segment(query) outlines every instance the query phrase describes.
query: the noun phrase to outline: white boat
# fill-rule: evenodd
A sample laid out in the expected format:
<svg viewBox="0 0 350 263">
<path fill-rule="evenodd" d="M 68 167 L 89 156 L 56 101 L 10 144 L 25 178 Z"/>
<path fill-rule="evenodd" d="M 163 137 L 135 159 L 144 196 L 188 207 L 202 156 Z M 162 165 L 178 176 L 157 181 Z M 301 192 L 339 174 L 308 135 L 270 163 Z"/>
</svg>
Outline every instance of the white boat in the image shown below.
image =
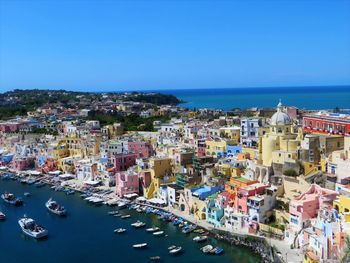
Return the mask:
<svg viewBox="0 0 350 263">
<path fill-rule="evenodd" d="M 171 250 L 176 248 L 176 245 L 173 245 L 167 248 L 169 249 L 167 250 Z"/>
<path fill-rule="evenodd" d="M 145 226 L 146 224 L 140 221 L 138 221 L 136 222 L 131 224 L 131 226 L 135 227 L 136 228 L 140 228 Z"/>
<path fill-rule="evenodd" d="M 169 253 L 172 254 L 176 254 L 181 252 L 182 251 L 182 247 L 175 247 L 175 248 L 170 250 Z"/>
<path fill-rule="evenodd" d="M 0 211 L 0 220 L 5 220 L 6 219 L 6 215 Z"/>
<path fill-rule="evenodd" d="M 21 200 L 22 199 L 16 198 L 14 194 L 5 192 L 5 193 L 1 195 L 1 197 L 4 201 L 5 202 L 12 205 L 17 206 L 19 206 L 23 204 L 23 201 Z"/>
<path fill-rule="evenodd" d="M 18 220 L 18 222 L 24 234 L 37 239 L 46 237 L 48 234 L 48 230 L 37 224 L 36 223 L 34 220 L 25 216 L 24 217 Z"/>
<path fill-rule="evenodd" d="M 147 243 L 141 243 L 139 244 L 134 244 L 133 247 L 136 248 L 143 248 L 147 246 Z"/>
<path fill-rule="evenodd" d="M 62 206 L 61 206 L 55 201 L 51 198 L 46 202 L 45 206 L 50 212 L 60 216 L 62 216 L 66 215 L 66 209 Z"/>
<path fill-rule="evenodd" d="M 115 233 L 122 233 L 126 232 L 126 229 L 122 228 L 117 228 L 119 229 L 115 229 L 114 232 Z"/>
<path fill-rule="evenodd" d="M 198 242 L 203 242 L 207 240 L 208 238 L 208 236 L 204 236 L 206 235 L 202 236 L 197 236 L 193 238 L 193 241 Z"/>
<path fill-rule="evenodd" d="M 157 236 L 165 234 L 164 233 L 164 231 L 156 231 L 158 232 L 154 232 L 153 235 Z"/>
<path fill-rule="evenodd" d="M 118 208 L 121 209 L 126 208 L 128 204 L 127 202 L 120 201 L 118 204 Z"/>
<path fill-rule="evenodd" d="M 120 213 L 117 211 L 111 211 L 107 213 L 110 215 L 115 215 Z"/>
<path fill-rule="evenodd" d="M 130 218 L 132 216 L 128 215 L 124 215 L 120 217 L 123 219 Z"/>
<path fill-rule="evenodd" d="M 153 227 L 155 228 L 147 228 L 146 231 L 149 232 L 154 232 L 159 230 L 159 228 L 157 227 Z"/>
<path fill-rule="evenodd" d="M 201 248 L 202 252 L 208 254 L 206 253 L 210 253 L 213 248 L 213 246 L 211 245 L 207 245 Z"/>
</svg>

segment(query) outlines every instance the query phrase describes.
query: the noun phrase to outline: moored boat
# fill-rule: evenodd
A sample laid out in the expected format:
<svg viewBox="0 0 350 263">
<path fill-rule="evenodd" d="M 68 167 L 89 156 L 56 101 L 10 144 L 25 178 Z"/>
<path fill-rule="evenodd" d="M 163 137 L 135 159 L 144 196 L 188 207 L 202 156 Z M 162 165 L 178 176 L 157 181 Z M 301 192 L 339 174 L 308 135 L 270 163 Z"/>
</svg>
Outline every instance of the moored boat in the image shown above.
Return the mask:
<svg viewBox="0 0 350 263">
<path fill-rule="evenodd" d="M 23 204 L 23 201 L 21 200 L 22 199 L 16 198 L 14 194 L 5 192 L 5 193 L 1 195 L 1 197 L 3 200 L 5 202 L 12 205 L 19 206 Z"/>
<path fill-rule="evenodd" d="M 169 253 L 172 254 L 177 254 L 181 252 L 182 251 L 182 247 L 180 245 L 179 247 L 175 247 L 175 248 L 170 250 Z"/>
<path fill-rule="evenodd" d="M 158 236 L 165 234 L 164 233 L 164 231 L 156 231 L 158 232 L 154 232 L 153 235 Z"/>
<path fill-rule="evenodd" d="M 6 215 L 2 212 L 0 210 L 0 220 L 5 220 L 6 219 Z"/>
<path fill-rule="evenodd" d="M 159 261 L 161 259 L 160 256 L 153 256 L 149 258 L 151 259 L 149 260 L 154 261 Z"/>
<path fill-rule="evenodd" d="M 120 217 L 123 219 L 130 218 L 132 216 L 128 214 L 129 215 L 124 215 Z"/>
<path fill-rule="evenodd" d="M 140 228 L 145 226 L 146 224 L 138 220 L 137 222 L 131 224 L 131 226 L 132 226 L 136 228 Z"/>
<path fill-rule="evenodd" d="M 207 254 L 210 253 L 213 248 L 213 246 L 211 245 L 207 245 L 205 246 L 200 249 L 203 253 Z"/>
<path fill-rule="evenodd" d="M 48 234 L 48 230 L 47 230 L 43 227 L 39 225 L 32 219 L 25 216 L 24 217 L 18 220 L 18 222 L 24 234 L 37 239 L 46 237 Z"/>
<path fill-rule="evenodd" d="M 147 246 L 147 243 L 140 243 L 139 244 L 135 244 L 134 243 L 133 248 L 143 248 Z"/>
<path fill-rule="evenodd" d="M 119 229 L 115 229 L 114 232 L 115 233 L 122 233 L 126 232 L 126 229 L 122 228 L 117 228 Z"/>
<path fill-rule="evenodd" d="M 204 236 L 206 235 L 202 236 L 197 236 L 193 238 L 193 241 L 198 242 L 203 242 L 207 240 L 208 238 L 208 236 Z"/>
<path fill-rule="evenodd" d="M 167 248 L 169 249 L 167 250 L 171 250 L 176 248 L 176 245 L 173 245 Z"/>
<path fill-rule="evenodd" d="M 155 227 L 151 228 L 147 228 L 146 231 L 149 232 L 154 232 L 159 230 L 159 228 L 158 227 Z"/>
<path fill-rule="evenodd" d="M 66 209 L 51 198 L 45 203 L 46 208 L 50 211 L 50 212 L 60 216 L 62 216 L 66 215 Z"/>
</svg>

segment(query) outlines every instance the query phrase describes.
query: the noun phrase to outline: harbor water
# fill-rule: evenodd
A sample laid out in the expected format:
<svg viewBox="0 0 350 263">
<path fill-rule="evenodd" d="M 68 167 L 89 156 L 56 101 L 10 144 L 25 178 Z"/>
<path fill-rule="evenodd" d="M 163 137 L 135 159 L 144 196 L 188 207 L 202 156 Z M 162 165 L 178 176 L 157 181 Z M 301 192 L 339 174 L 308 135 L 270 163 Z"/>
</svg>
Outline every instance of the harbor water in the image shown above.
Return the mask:
<svg viewBox="0 0 350 263">
<path fill-rule="evenodd" d="M 7 191 L 21 197 L 24 201 L 24 206 L 16 207 L 4 204 L 1 199 L 0 210 L 6 214 L 6 220 L 0 223 L 0 262 L 13 263 L 19 263 L 23 262 L 30 263 L 39 262 L 62 263 L 71 263 L 76 262 L 89 263 L 97 262 L 101 263 L 114 262 L 118 263 L 129 262 L 150 262 L 150 256 L 161 256 L 161 262 L 186 262 L 190 263 L 217 262 L 224 263 L 228 262 L 251 263 L 260 261 L 259 257 L 247 248 L 231 246 L 224 242 L 209 238 L 205 243 L 195 243 L 192 239 L 197 234 L 193 233 L 187 235 L 182 233 L 178 228 L 171 223 L 159 220 L 157 216 L 151 214 L 139 213 L 133 210 L 123 209 L 120 213 L 132 215 L 127 219 L 123 219 L 106 214 L 114 209 L 103 205 L 99 206 L 89 204 L 78 195 L 67 195 L 63 192 L 56 192 L 48 187 L 38 188 L 32 185 L 25 185 L 15 181 L 8 181 L 0 180 L 0 193 Z M 48 238 L 43 240 L 36 240 L 24 235 L 19 228 L 18 221 L 24 214 L 34 219 L 40 224 L 47 228 L 49 232 Z M 45 202 L 51 197 L 66 207 L 68 211 L 67 217 L 59 217 L 46 211 Z M 145 231 L 145 228 L 136 229 L 129 225 L 138 220 L 145 222 L 147 227 L 159 227 L 167 236 L 155 236 Z M 199 248 L 207 244 L 217 245 L 224 248 L 224 255 L 204 255 Z M 168 248 L 172 245 L 182 246 L 184 250 L 181 254 L 173 256 L 168 253 Z M 148 242 L 148 247 L 144 249 L 133 249 L 132 244 Z M 128 230 L 122 234 L 115 234 L 113 230 L 120 227 Z M 32 195 L 28 197 L 22 196 L 26 191 Z"/>
</svg>

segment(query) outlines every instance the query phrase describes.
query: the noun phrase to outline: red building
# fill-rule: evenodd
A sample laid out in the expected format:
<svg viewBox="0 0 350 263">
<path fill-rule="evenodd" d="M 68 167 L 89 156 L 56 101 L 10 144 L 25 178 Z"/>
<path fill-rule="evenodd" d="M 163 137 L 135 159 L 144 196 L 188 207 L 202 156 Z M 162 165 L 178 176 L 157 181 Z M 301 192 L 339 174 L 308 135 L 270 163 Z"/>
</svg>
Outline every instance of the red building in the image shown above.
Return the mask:
<svg viewBox="0 0 350 263">
<path fill-rule="evenodd" d="M 112 155 L 109 159 L 109 161 L 113 166 L 115 172 L 124 171 L 128 169 L 130 167 L 136 164 L 136 154 L 118 154 L 116 155 Z"/>
<path fill-rule="evenodd" d="M 139 141 L 129 141 L 128 144 L 128 151 L 129 153 L 133 153 L 137 155 L 137 158 L 149 158 L 153 153 L 153 148 L 151 144 L 147 142 Z"/>
<path fill-rule="evenodd" d="M 305 132 L 322 134 L 333 135 L 337 135 L 348 136 L 350 133 L 350 115 L 348 114 L 328 113 L 323 114 L 319 114 L 311 115 L 303 117 L 303 129 Z"/>
</svg>

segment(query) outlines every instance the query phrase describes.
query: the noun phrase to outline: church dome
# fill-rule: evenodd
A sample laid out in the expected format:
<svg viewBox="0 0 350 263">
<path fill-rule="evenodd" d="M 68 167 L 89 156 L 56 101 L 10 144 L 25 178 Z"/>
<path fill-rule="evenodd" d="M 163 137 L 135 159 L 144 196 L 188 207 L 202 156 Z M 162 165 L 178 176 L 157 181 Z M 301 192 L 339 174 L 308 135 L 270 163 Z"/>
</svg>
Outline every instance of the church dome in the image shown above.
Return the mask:
<svg viewBox="0 0 350 263">
<path fill-rule="evenodd" d="M 277 106 L 277 112 L 273 114 L 270 121 L 270 125 L 290 125 L 292 122 L 291 117 L 290 119 L 289 115 L 282 111 L 283 106 L 281 102 L 282 101 L 280 101 Z"/>
</svg>

